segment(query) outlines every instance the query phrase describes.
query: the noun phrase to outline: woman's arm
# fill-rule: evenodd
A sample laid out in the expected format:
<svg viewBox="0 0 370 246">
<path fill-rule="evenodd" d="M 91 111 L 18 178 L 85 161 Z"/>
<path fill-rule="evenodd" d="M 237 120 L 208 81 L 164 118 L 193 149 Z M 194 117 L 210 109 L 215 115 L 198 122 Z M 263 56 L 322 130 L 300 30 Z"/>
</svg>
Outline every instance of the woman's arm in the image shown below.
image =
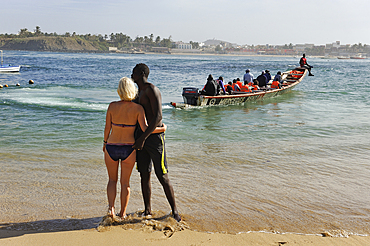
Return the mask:
<svg viewBox="0 0 370 246">
<path fill-rule="evenodd" d="M 104 137 L 103 141 L 104 141 L 103 147 L 103 151 L 105 151 L 105 146 L 107 141 L 110 134 L 111 129 L 112 125 L 111 126 L 112 120 L 112 115 L 111 117 L 110 106 L 112 105 L 109 105 L 106 115 L 106 122 L 104 132 Z"/>
<path fill-rule="evenodd" d="M 161 133 L 166 131 L 167 129 L 167 124 L 166 126 L 163 122 L 161 127 L 156 127 L 156 129 L 152 132 L 155 133 Z"/>
<path fill-rule="evenodd" d="M 147 121 L 145 117 L 145 113 L 143 108 L 141 106 L 138 115 L 138 120 L 140 127 L 143 132 L 145 132 L 148 127 Z M 167 125 L 164 124 L 160 127 L 156 127 L 153 133 L 161 133 L 166 131 L 167 129 Z"/>
</svg>

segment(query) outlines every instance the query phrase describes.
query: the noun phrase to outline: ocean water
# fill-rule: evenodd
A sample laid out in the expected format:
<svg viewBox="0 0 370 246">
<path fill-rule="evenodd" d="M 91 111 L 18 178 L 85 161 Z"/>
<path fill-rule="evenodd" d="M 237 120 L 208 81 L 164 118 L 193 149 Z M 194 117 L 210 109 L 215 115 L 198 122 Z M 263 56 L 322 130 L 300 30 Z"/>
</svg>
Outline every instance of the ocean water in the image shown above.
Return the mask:
<svg viewBox="0 0 370 246">
<path fill-rule="evenodd" d="M 0 74 L 0 84 L 10 86 L 0 90 L 0 224 L 44 221 L 49 229 L 57 222 L 72 218 L 83 221 L 104 216 L 107 208 L 106 187 L 107 175 L 103 158 L 102 145 L 106 109 L 111 101 L 119 100 L 116 90 L 120 77 L 131 75 L 132 68 L 138 63 L 146 63 L 150 68 L 149 80 L 162 91 L 163 121 L 169 126 L 166 135 L 170 179 L 174 187 L 178 209 L 192 230 L 232 233 L 258 231 L 318 234 L 327 231 L 366 235 L 370 233 L 370 162 L 369 158 L 370 148 L 370 60 L 346 60 L 307 58 L 313 67 L 314 77 L 307 77 L 290 93 L 264 101 L 237 105 L 197 108 L 183 110 L 172 108 L 168 102 L 181 102 L 182 87 L 203 87 L 208 75 L 222 76 L 228 81 L 242 76 L 248 67 L 256 77 L 263 69 L 269 69 L 274 76 L 277 71 L 285 71 L 296 67 L 300 58 L 286 57 L 199 56 L 56 53 L 43 52 L 5 51 L 4 56 L 5 63 L 22 64 L 21 72 L 16 74 Z M 139 174 L 134 170 L 131 179 L 131 196 L 127 212 L 133 213 L 143 209 Z M 160 185 L 153 174 L 152 179 L 152 208 L 159 213 L 169 213 L 170 209 Z M 33 85 L 27 84 L 30 79 L 35 80 Z"/>
</svg>

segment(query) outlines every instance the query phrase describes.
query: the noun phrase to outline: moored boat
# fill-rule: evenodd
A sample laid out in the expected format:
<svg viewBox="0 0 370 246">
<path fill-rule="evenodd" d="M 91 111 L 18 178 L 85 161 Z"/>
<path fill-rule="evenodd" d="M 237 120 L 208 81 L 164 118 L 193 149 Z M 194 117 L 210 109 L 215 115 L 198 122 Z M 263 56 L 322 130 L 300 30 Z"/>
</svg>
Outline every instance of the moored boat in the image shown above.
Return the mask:
<svg viewBox="0 0 370 246">
<path fill-rule="evenodd" d="M 255 91 L 247 93 L 243 92 L 234 92 L 230 95 L 223 95 L 211 96 L 201 95 L 198 88 L 190 87 L 185 87 L 182 94 L 184 101 L 183 103 L 179 102 L 180 103 L 172 102 L 170 103 L 173 107 L 178 108 L 184 108 L 204 106 L 223 105 L 239 104 L 273 97 L 280 95 L 289 91 L 299 84 L 306 75 L 309 70 L 299 67 L 298 68 L 282 73 L 282 87 L 279 89 L 274 89 L 267 87 L 260 90 Z"/>
<path fill-rule="evenodd" d="M 350 56 L 350 59 L 366 59 L 366 56 L 365 56 L 361 54 L 357 54 L 356 56 Z"/>
<path fill-rule="evenodd" d="M 19 72 L 20 70 L 20 66 L 13 66 L 9 64 L 3 64 L 3 52 L 4 51 L 0 50 L 1 54 L 1 61 L 0 68 L 0 72 Z"/>
</svg>

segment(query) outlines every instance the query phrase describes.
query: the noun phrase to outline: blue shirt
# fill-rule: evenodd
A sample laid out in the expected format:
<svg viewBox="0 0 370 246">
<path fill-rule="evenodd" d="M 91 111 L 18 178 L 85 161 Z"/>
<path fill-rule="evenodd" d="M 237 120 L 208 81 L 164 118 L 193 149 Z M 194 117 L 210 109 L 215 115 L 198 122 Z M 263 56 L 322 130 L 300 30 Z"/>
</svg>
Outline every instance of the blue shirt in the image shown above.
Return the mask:
<svg viewBox="0 0 370 246">
<path fill-rule="evenodd" d="M 243 79 L 245 83 L 247 80 L 248 84 L 249 82 L 253 82 L 254 77 L 253 74 L 249 73 L 245 73 Z"/>
<path fill-rule="evenodd" d="M 269 73 L 265 73 L 264 75 L 267 79 L 267 84 L 271 79 L 271 75 Z"/>
<path fill-rule="evenodd" d="M 276 74 L 273 81 L 276 81 L 281 82 L 281 75 L 277 74 L 277 76 Z"/>
</svg>

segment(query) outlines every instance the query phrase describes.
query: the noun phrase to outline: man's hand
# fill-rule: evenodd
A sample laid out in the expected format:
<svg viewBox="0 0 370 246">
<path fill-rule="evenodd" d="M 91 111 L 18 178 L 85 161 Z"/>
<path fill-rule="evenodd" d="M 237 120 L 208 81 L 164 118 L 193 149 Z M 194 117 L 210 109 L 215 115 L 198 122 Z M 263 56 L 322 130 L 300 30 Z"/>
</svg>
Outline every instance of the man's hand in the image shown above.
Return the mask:
<svg viewBox="0 0 370 246">
<path fill-rule="evenodd" d="M 143 148 L 145 142 L 145 139 L 141 137 L 140 137 L 136 140 L 135 141 L 135 142 L 133 146 L 131 147 L 138 150 L 144 149 Z"/>
</svg>

